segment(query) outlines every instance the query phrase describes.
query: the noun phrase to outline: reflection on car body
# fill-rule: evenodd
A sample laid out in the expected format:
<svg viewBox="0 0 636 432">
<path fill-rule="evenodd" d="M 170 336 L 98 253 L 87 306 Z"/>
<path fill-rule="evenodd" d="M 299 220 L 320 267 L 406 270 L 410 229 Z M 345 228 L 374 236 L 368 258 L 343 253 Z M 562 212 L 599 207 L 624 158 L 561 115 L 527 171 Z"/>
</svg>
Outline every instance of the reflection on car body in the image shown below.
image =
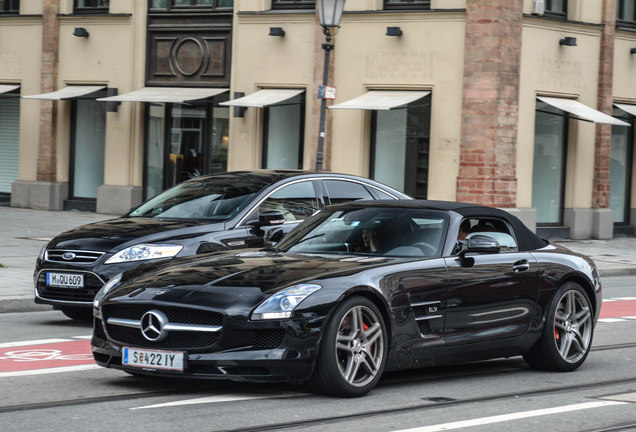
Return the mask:
<svg viewBox="0 0 636 432">
<path fill-rule="evenodd" d="M 95 326 L 92 343 L 96 363 L 140 374 L 257 381 L 308 381 L 317 391 L 342 396 L 361 396 L 376 385 L 383 372 L 434 364 L 520 355 L 533 367 L 562 371 L 577 369 L 587 357 L 601 304 L 601 287 L 593 261 L 537 238 L 515 217 L 501 210 L 463 203 L 404 201 L 364 201 L 334 206 L 320 211 L 286 236 L 275 248 L 233 253 L 217 253 L 175 260 L 150 268 L 145 266 L 120 274 L 101 289 L 94 301 Z M 121 356 L 130 350 L 138 352 L 180 353 L 184 360 L 169 371 Z M 473 227 L 485 221 L 492 231 L 482 229 L 458 241 L 460 227 L 467 219 Z M 362 251 L 364 230 L 376 230 L 379 242 L 375 250 Z M 160 341 L 146 335 L 144 321 L 159 316 Z"/>
</svg>

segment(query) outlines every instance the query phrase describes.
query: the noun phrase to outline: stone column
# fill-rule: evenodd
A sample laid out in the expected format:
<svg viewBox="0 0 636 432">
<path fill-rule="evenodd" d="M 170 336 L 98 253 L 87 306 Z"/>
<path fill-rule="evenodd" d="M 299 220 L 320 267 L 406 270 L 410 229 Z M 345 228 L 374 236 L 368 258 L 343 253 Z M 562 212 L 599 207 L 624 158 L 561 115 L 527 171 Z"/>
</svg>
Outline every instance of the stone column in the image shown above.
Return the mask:
<svg viewBox="0 0 636 432">
<path fill-rule="evenodd" d="M 518 0 L 467 0 L 466 10 L 463 99 L 462 108 L 461 151 L 457 184 L 457 201 L 461 201 L 506 208 L 514 208 L 516 204 L 517 185 L 516 170 L 516 145 L 518 125 L 519 89 L 523 9 L 523 2 Z"/>
<path fill-rule="evenodd" d="M 613 213 L 609 208 L 610 182 L 611 125 L 597 124 L 596 129 L 592 209 L 593 218 L 592 223 L 592 237 L 598 239 L 608 239 L 613 237 Z M 616 0 L 603 0 L 602 10 L 603 30 L 601 36 L 601 40 L 598 85 L 597 110 L 612 116 L 613 99 L 612 95 L 613 83 L 614 47 L 616 11 Z"/>
</svg>

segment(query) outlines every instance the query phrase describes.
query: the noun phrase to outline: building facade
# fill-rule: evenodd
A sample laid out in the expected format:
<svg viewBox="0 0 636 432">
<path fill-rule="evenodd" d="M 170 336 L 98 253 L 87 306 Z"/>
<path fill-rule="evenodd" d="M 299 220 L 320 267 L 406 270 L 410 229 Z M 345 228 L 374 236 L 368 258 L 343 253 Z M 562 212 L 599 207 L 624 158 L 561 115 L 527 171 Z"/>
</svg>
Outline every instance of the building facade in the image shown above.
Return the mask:
<svg viewBox="0 0 636 432">
<path fill-rule="evenodd" d="M 328 102 L 323 169 L 372 177 L 418 198 L 466 201 L 501 207 L 517 214 L 527 225 L 548 237 L 609 238 L 615 235 L 632 235 L 636 221 L 636 192 L 633 175 L 634 123 L 636 108 L 636 0 L 347 0 L 331 56 L 329 84 L 337 89 Z M 325 38 L 316 17 L 314 0 L 35 0 L 27 2 L 0 1 L 0 175 L 0 194 L 14 206 L 51 209 L 90 208 L 106 213 L 120 213 L 187 177 L 215 171 L 268 168 L 315 168 L 320 111 L 317 89 L 322 80 Z"/>
</svg>

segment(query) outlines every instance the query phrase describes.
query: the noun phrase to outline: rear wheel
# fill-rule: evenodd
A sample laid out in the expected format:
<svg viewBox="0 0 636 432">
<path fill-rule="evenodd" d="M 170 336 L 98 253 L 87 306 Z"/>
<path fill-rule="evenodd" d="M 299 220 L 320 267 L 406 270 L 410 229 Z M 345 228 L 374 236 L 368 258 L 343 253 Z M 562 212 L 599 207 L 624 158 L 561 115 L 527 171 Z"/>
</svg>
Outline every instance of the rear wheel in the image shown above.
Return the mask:
<svg viewBox="0 0 636 432">
<path fill-rule="evenodd" d="M 567 282 L 557 291 L 549 308 L 546 322 L 542 337 L 538 343 L 534 352 L 524 355 L 526 362 L 533 367 L 540 369 L 556 371 L 570 371 L 579 367 L 585 360 L 591 347 L 593 332 L 593 312 L 589 298 L 581 286 L 573 282 Z"/>
<path fill-rule="evenodd" d="M 336 309 L 328 324 L 321 344 L 315 369 L 309 382 L 314 389 L 321 393 L 349 397 L 362 396 L 372 389 L 378 382 L 384 369 L 387 355 L 387 342 L 386 327 L 380 311 L 371 301 L 363 297 L 355 296 L 347 299 Z"/>
<path fill-rule="evenodd" d="M 74 320 L 81 321 L 87 321 L 92 320 L 93 316 L 92 312 L 92 308 L 67 307 L 66 306 L 61 308 L 62 313 L 68 317 Z"/>
</svg>

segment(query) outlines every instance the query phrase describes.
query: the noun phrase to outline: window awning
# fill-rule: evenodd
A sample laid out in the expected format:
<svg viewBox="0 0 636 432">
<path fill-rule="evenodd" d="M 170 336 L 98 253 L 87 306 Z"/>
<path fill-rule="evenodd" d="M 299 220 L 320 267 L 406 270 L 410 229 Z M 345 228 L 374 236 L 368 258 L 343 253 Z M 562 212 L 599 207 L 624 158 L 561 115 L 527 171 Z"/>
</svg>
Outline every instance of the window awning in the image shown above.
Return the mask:
<svg viewBox="0 0 636 432">
<path fill-rule="evenodd" d="M 230 90 L 226 88 L 184 88 L 162 87 L 145 87 L 138 90 L 114 96 L 96 99 L 99 101 L 108 102 L 144 102 L 167 103 L 185 103 L 192 101 L 203 99 L 221 94 Z"/>
<path fill-rule="evenodd" d="M 95 86 L 73 85 L 68 86 L 56 91 L 48 93 L 32 95 L 22 96 L 23 98 L 32 99 L 55 100 L 64 100 L 82 97 L 106 88 L 106 86 Z"/>
<path fill-rule="evenodd" d="M 274 105 L 283 102 L 296 96 L 304 92 L 302 89 L 263 89 L 251 94 L 225 102 L 219 104 L 225 106 L 250 107 L 255 107 L 262 108 L 270 105 Z"/>
<path fill-rule="evenodd" d="M 632 115 L 636 116 L 636 105 L 628 104 L 624 104 L 614 103 L 614 106 Z"/>
<path fill-rule="evenodd" d="M 371 90 L 364 94 L 348 101 L 328 107 L 332 109 L 350 109 L 373 110 L 388 110 L 404 106 L 408 104 L 430 95 L 431 91 L 389 91 Z"/>
<path fill-rule="evenodd" d="M 575 100 L 571 99 L 548 97 L 538 97 L 538 99 L 554 107 L 567 112 L 577 117 L 577 118 L 595 123 L 622 126 L 630 126 L 629 123 L 620 120 L 596 110 Z"/>
<path fill-rule="evenodd" d="M 20 88 L 20 85 L 12 85 L 0 84 L 0 94 L 2 94 L 10 92 L 19 88 Z"/>
</svg>

